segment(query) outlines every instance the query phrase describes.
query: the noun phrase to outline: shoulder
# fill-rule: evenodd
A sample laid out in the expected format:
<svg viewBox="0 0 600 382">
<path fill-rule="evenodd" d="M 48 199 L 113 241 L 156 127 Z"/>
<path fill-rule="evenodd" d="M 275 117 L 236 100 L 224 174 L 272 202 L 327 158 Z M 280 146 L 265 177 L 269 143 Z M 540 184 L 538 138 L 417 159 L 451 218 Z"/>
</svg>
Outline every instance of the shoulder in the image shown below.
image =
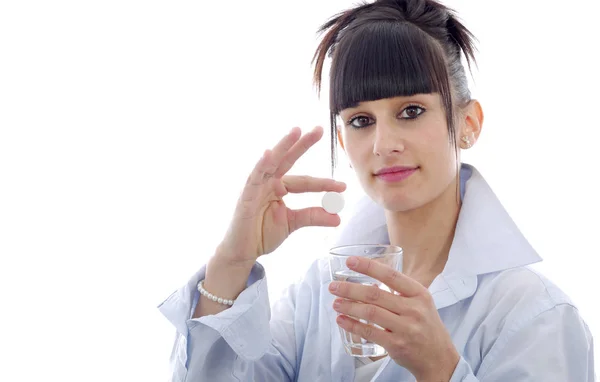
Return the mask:
<svg viewBox="0 0 600 382">
<path fill-rule="evenodd" d="M 484 275 L 480 275 L 478 281 L 482 289 L 487 289 L 491 297 L 497 299 L 509 299 L 514 302 L 524 299 L 529 300 L 542 300 L 550 306 L 565 304 L 573 305 L 572 300 L 553 282 L 546 277 L 540 272 L 528 266 L 521 266 Z"/>
<path fill-rule="evenodd" d="M 593 339 L 590 331 L 571 299 L 554 283 L 538 271 L 528 267 L 517 267 L 480 276 L 476 292 L 469 307 L 472 313 L 474 327 L 468 328 L 471 335 L 466 358 L 478 366 L 477 376 L 484 379 L 503 380 L 516 380 L 518 375 L 536 376 L 544 380 L 551 376 L 563 380 L 575 381 L 592 380 L 587 378 L 588 371 L 593 369 Z M 547 366 L 551 359 L 551 371 Z"/>
<path fill-rule="evenodd" d="M 479 276 L 477 290 L 472 300 L 485 301 L 489 316 L 495 316 L 515 330 L 534 321 L 541 315 L 557 315 L 565 318 L 570 317 L 580 317 L 577 308 L 569 296 L 554 283 L 546 277 L 542 273 L 527 266 L 523 266 Z M 567 316 L 563 315 L 565 311 L 572 312 Z M 561 324 L 561 320 L 557 320 L 557 325 Z"/>
</svg>

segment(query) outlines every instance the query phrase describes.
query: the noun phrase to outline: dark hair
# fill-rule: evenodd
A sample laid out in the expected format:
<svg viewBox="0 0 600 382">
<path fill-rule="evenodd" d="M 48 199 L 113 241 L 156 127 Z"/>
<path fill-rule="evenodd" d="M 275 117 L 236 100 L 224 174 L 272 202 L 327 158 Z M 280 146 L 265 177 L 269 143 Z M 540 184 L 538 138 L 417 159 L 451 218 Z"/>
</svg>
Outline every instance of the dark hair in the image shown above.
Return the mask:
<svg viewBox="0 0 600 382">
<path fill-rule="evenodd" d="M 439 92 L 445 109 L 450 141 L 458 154 L 455 138 L 454 105 L 465 106 L 471 99 L 465 71 L 460 59 L 463 52 L 470 70 L 475 60 L 474 36 L 458 19 L 454 11 L 434 0 L 378 0 L 372 3 L 364 3 L 336 15 L 319 28 L 318 34 L 326 33 L 316 51 L 312 61 L 315 65 L 314 82 L 320 96 L 323 66 L 327 56 L 332 58 L 330 73 L 330 95 L 329 99 L 331 130 L 331 163 L 332 177 L 337 161 L 337 137 L 336 118 L 340 111 L 348 107 L 355 107 L 359 102 L 424 93 Z"/>
</svg>

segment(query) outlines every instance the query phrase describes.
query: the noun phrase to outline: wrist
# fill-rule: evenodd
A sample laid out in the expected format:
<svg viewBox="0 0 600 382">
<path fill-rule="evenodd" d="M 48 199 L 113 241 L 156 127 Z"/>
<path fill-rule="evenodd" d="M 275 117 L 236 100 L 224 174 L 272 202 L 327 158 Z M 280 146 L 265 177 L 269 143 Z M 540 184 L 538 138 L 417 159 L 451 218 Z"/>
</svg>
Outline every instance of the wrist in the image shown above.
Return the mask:
<svg viewBox="0 0 600 382">
<path fill-rule="evenodd" d="M 217 250 L 212 258 L 208 261 L 206 271 L 205 283 L 212 284 L 216 283 L 220 285 L 224 283 L 231 287 L 231 284 L 237 285 L 236 289 L 241 288 L 245 288 L 246 282 L 251 272 L 255 262 L 245 261 L 244 262 L 232 260 L 228 257 L 221 254 L 219 250 Z"/>
<path fill-rule="evenodd" d="M 202 293 L 199 288 L 201 301 L 197 305 L 194 313 L 193 318 L 217 314 L 228 308 L 231 304 L 223 304 L 218 301 L 219 297 L 222 301 L 235 301 L 245 288 L 254 263 L 241 263 L 233 262 L 215 252 L 213 256 L 208 262 L 205 277 L 202 283 L 202 288 L 207 294 Z M 210 297 L 216 296 L 216 301 Z"/>
<path fill-rule="evenodd" d="M 435 367 L 430 367 L 427 373 L 422 374 L 421 377 L 416 378 L 418 382 L 449 382 L 452 378 L 461 357 L 454 347 L 452 347 L 452 351 L 450 351 L 441 363 L 436 363 Z"/>
<path fill-rule="evenodd" d="M 223 242 L 217 246 L 214 256 L 208 261 L 213 263 L 218 264 L 223 267 L 234 269 L 246 269 L 251 270 L 255 263 L 256 263 L 256 259 L 241 259 L 235 255 L 239 255 L 238 251 L 230 249 Z"/>
</svg>

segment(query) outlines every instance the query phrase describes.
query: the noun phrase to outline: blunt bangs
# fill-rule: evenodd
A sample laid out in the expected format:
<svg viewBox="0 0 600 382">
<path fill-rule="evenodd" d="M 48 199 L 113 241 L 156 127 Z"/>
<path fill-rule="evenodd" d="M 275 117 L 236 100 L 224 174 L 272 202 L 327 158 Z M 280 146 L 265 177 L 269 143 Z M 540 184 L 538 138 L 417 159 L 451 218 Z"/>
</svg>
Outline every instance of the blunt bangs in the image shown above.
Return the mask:
<svg viewBox="0 0 600 382">
<path fill-rule="evenodd" d="M 343 110 L 349 107 L 355 107 L 361 102 L 401 96 L 409 96 L 422 93 L 440 93 L 447 114 L 451 113 L 452 107 L 447 69 L 442 48 L 437 42 L 414 25 L 403 22 L 390 22 L 386 21 L 361 25 L 345 31 L 334 51 L 330 75 L 330 109 L 332 116 L 337 115 Z"/>
</svg>

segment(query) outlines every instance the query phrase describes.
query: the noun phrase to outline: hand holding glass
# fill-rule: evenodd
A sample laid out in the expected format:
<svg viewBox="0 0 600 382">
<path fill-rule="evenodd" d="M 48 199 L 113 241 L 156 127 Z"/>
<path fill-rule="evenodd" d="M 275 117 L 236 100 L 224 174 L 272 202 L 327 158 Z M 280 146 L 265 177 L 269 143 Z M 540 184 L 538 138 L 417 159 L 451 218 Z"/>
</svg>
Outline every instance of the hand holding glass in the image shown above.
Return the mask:
<svg viewBox="0 0 600 382">
<path fill-rule="evenodd" d="M 401 271 L 402 265 L 402 249 L 396 246 L 381 244 L 362 244 L 358 245 L 349 245 L 332 248 L 329 252 L 329 261 L 331 280 L 357 283 L 370 286 L 374 285 L 390 293 L 390 289 L 380 281 L 360 273 L 354 271 L 348 268 L 346 261 L 349 257 L 354 256 L 368 258 L 382 263 L 394 269 Z M 370 342 L 352 333 L 340 328 L 340 332 L 345 349 L 350 355 L 360 357 L 374 357 L 386 355 L 387 353 L 385 349 L 376 343 Z M 366 324 L 371 324 L 367 320 L 360 319 L 359 321 Z M 378 325 L 372 324 L 380 329 Z"/>
</svg>

